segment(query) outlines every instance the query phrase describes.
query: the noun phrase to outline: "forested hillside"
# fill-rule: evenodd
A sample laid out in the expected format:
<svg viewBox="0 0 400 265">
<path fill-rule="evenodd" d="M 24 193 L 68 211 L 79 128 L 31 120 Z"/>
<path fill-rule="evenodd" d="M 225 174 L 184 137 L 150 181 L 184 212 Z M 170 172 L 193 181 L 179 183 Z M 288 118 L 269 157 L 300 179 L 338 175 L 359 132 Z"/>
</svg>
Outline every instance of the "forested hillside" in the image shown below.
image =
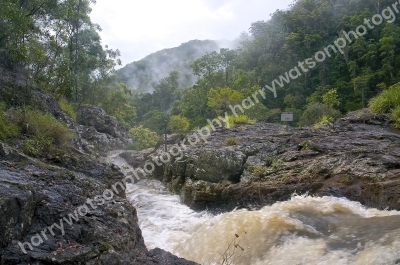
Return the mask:
<svg viewBox="0 0 400 265">
<path fill-rule="evenodd" d="M 399 58 L 400 44 L 400 25 L 397 6 L 390 1 L 382 0 L 355 1 L 339 0 L 298 0 L 286 11 L 277 10 L 269 21 L 257 21 L 250 26 L 250 35 L 243 34 L 240 48 L 236 50 L 223 49 L 219 52 L 209 53 L 194 62 L 191 69 L 199 78 L 193 87 L 180 91 L 171 82 L 178 73 L 173 74 L 156 86 L 153 94 L 142 94 L 137 97 L 138 121 L 147 127 L 160 133 L 162 126 L 154 126 L 164 119 L 163 115 L 173 116 L 175 121 L 181 119 L 183 129 L 189 123 L 189 129 L 205 125 L 207 118 L 214 118 L 226 111 L 231 114 L 230 105 L 238 104 L 264 86 L 268 85 L 271 89 L 266 89 L 267 98 L 261 104 L 257 104 L 248 110 L 242 120 L 265 120 L 273 122 L 280 122 L 280 111 L 294 111 L 296 125 L 312 125 L 319 122 L 332 121 L 341 115 L 367 106 L 370 99 L 389 87 L 400 81 L 400 62 Z M 174 97 L 167 98 L 159 95 L 172 93 Z"/>
<path fill-rule="evenodd" d="M 92 0 L 82 0 L 78 1 L 70 0 L 63 1 L 53 0 L 36 0 L 30 1 L 0 0 L 0 70 L 4 88 L 17 82 L 26 84 L 28 95 L 30 89 L 35 86 L 57 96 L 57 98 L 66 103 L 78 104 L 87 103 L 103 107 L 110 114 L 116 117 L 127 126 L 133 125 L 135 118 L 135 110 L 130 99 L 131 91 L 123 83 L 118 83 L 114 67 L 121 63 L 119 59 L 120 51 L 110 49 L 102 43 L 99 34 L 101 27 L 90 20 L 91 5 L 96 2 Z M 9 105 L 18 104 L 28 104 L 30 103 L 11 99 L 19 91 L 3 92 L 1 100 Z"/>
<path fill-rule="evenodd" d="M 179 83 L 182 88 L 190 87 L 195 83 L 196 79 L 191 70 L 191 64 L 200 57 L 209 52 L 218 51 L 220 46 L 223 43 L 211 40 L 193 40 L 174 48 L 161 50 L 147 56 L 139 61 L 128 64 L 118 71 L 118 74 L 121 81 L 130 87 L 143 92 L 152 92 L 154 85 L 164 78 L 166 78 L 170 72 L 175 71 L 180 72 Z"/>
</svg>

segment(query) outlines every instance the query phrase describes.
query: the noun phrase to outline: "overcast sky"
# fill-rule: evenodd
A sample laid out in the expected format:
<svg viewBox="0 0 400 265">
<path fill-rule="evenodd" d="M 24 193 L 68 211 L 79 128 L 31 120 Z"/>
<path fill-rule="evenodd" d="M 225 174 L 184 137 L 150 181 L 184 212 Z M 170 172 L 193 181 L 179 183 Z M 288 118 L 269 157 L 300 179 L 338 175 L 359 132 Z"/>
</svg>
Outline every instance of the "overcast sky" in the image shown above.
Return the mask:
<svg viewBox="0 0 400 265">
<path fill-rule="evenodd" d="M 92 6 L 93 10 L 91 14 L 92 22 L 99 24 L 102 29 L 101 36 L 104 44 L 111 48 L 120 50 L 123 65 L 139 60 L 147 55 L 162 49 L 175 47 L 185 42 L 196 39 L 203 40 L 207 39 L 216 40 L 233 40 L 239 36 L 241 32 L 248 30 L 252 22 L 263 20 L 269 20 L 271 14 L 278 9 L 287 9 L 293 0 L 171 0 L 97 0 L 96 4 Z"/>
</svg>

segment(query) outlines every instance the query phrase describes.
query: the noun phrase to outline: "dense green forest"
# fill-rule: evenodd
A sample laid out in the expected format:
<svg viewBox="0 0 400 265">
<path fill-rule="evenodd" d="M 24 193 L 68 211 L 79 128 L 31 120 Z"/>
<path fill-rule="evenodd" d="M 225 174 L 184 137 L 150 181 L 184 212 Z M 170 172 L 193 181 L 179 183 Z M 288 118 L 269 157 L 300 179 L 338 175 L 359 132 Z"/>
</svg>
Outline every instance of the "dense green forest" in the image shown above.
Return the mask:
<svg viewBox="0 0 400 265">
<path fill-rule="evenodd" d="M 121 83 L 117 83 L 117 78 L 114 67 L 120 64 L 119 51 L 103 47 L 99 36 L 100 26 L 93 23 L 90 19 L 91 5 L 96 2 L 92 0 L 36 0 L 30 1 L 0 0 L 0 58 L 1 56 L 0 67 L 3 78 L 8 73 L 19 81 L 24 80 L 28 87 L 38 87 L 56 95 L 60 100 L 65 99 L 75 104 L 88 103 L 103 107 L 107 112 L 116 116 L 127 125 L 134 122 L 135 117 L 135 109 L 129 100 L 132 91 Z M 116 100 L 120 104 L 113 104 Z M 130 112 L 129 116 L 123 113 Z M 3 99 L 7 100 L 6 94 Z"/>
<path fill-rule="evenodd" d="M 188 61 L 194 60 L 192 51 L 188 48 L 189 58 L 183 53 L 175 58 L 181 62 L 166 62 L 181 66 L 157 83 L 143 82 L 152 85 L 153 93 L 143 92 L 143 87 L 128 87 L 134 83 L 130 77 L 141 76 L 140 64 L 133 64 L 117 73 L 115 67 L 121 64 L 118 51 L 103 47 L 99 34 L 100 26 L 92 23 L 89 16 L 94 0 L 0 0 L 0 59 L 1 74 L 12 73 L 14 79 L 23 79 L 28 87 L 36 86 L 56 95 L 65 106 L 86 103 L 100 106 L 127 126 L 135 137 L 145 143 L 138 148 L 145 148 L 147 143 L 153 144 L 167 122 L 169 132 L 184 133 L 191 129 L 202 127 L 211 119 L 230 111 L 230 105 L 238 104 L 266 85 L 275 86 L 277 95 L 266 89 L 266 97 L 238 118 L 237 122 L 249 122 L 260 121 L 279 122 L 281 111 L 292 111 L 295 115 L 295 124 L 301 126 L 312 125 L 322 121 L 331 121 L 348 112 L 367 106 L 369 100 L 383 92 L 381 97 L 372 101 L 377 112 L 393 112 L 393 119 L 398 121 L 400 113 L 397 107 L 400 103 L 398 86 L 392 86 L 400 81 L 400 22 L 397 18 L 399 12 L 391 0 L 297 0 L 285 11 L 277 10 L 268 21 L 257 21 L 252 24 L 248 33 L 244 33 L 239 37 L 240 48 L 232 50 L 223 48 L 218 51 L 209 52 L 189 65 L 194 79 L 188 74 Z M 333 52 L 333 44 L 340 38 L 348 41 L 347 45 L 340 48 L 341 52 Z M 381 14 L 382 24 L 373 26 L 370 20 L 377 14 Z M 309 60 L 325 49 L 325 58 L 318 62 Z M 357 35 L 354 31 L 360 32 L 359 25 L 364 25 L 364 33 Z M 189 88 L 187 80 L 198 80 Z M 295 78 L 288 80 L 288 72 L 291 77 L 296 74 Z M 304 70 L 304 61 L 309 68 Z M 10 104 L 4 95 L 5 104 Z M 330 53 L 326 52 L 330 44 Z M 171 58 L 163 55 L 167 61 Z"/>
<path fill-rule="evenodd" d="M 279 123 L 281 111 L 294 111 L 296 124 L 302 126 L 315 124 L 322 120 L 333 120 L 341 115 L 367 106 L 368 101 L 387 88 L 400 81 L 400 61 L 398 56 L 400 47 L 400 22 L 396 19 L 397 15 L 392 1 L 377 0 L 361 1 L 335 0 L 297 0 L 287 11 L 277 10 L 269 21 L 254 22 L 250 28 L 250 34 L 241 34 L 241 48 L 235 50 L 221 49 L 221 51 L 209 53 L 194 62 L 192 66 L 193 73 L 199 77 L 195 85 L 182 91 L 172 84 L 179 73 L 172 73 L 170 77 L 165 79 L 155 86 L 155 94 L 139 94 L 135 105 L 138 110 L 138 122 L 150 129 L 161 133 L 161 126 L 157 127 L 165 115 L 178 116 L 188 121 L 190 129 L 205 125 L 208 117 L 212 119 L 229 110 L 228 106 L 240 103 L 245 98 L 251 96 L 254 92 L 277 79 L 281 84 L 275 83 L 277 97 L 267 89 L 267 99 L 245 112 L 249 119 L 264 120 Z M 316 53 L 335 43 L 338 38 L 346 38 L 347 44 L 342 48 L 342 52 L 330 53 L 330 57 L 320 62 L 314 61 L 312 66 L 301 73 L 299 69 L 295 80 L 285 81 L 288 72 L 295 67 L 300 68 L 299 62 L 303 62 L 308 58 L 314 58 Z M 365 19 L 371 20 L 375 14 L 381 14 L 383 22 L 376 26 L 365 24 Z M 362 32 L 359 25 L 365 25 L 366 32 Z M 355 35 L 356 29 L 364 34 Z"/>
</svg>

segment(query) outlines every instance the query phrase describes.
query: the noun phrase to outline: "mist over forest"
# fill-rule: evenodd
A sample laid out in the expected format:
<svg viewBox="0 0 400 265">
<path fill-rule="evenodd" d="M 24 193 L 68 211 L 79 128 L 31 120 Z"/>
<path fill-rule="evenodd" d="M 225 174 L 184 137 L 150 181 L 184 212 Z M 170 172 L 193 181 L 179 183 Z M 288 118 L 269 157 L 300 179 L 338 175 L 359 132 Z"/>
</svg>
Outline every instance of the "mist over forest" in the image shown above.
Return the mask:
<svg viewBox="0 0 400 265">
<path fill-rule="evenodd" d="M 172 71 L 179 71 L 179 88 L 187 88 L 193 86 L 197 79 L 193 73 L 191 67 L 194 61 L 207 53 L 218 51 L 222 48 L 235 48 L 235 42 L 231 41 L 195 40 L 192 40 L 177 47 L 163 50 L 153 53 L 138 61 L 127 64 L 123 68 L 118 70 L 118 75 L 121 81 L 134 89 L 144 92 L 153 92 L 155 86 L 158 82 L 167 77 Z"/>
</svg>

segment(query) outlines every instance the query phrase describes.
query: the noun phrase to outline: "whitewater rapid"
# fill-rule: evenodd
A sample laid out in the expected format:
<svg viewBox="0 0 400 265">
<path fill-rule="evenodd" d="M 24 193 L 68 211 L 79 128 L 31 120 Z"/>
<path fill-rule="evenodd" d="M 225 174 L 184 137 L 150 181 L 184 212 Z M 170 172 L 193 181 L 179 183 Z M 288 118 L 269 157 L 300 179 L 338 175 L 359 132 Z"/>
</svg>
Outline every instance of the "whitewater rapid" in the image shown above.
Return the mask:
<svg viewBox="0 0 400 265">
<path fill-rule="evenodd" d="M 362 265 L 375 264 L 400 265 L 400 211 L 383 211 L 365 208 L 360 204 L 343 198 L 300 196 L 294 195 L 289 201 L 279 202 L 256 211 L 239 210 L 214 216 L 206 212 L 195 212 L 186 206 L 181 204 L 178 196 L 168 193 L 163 184 L 155 180 L 143 179 L 137 183 L 128 187 L 127 197 L 137 209 L 139 222 L 146 245 L 150 249 L 158 247 L 169 251 L 178 256 L 204 264 L 234 264 L 238 265 L 285 264 L 343 264 Z M 111 157 L 112 162 L 120 166 L 125 163 L 115 152 Z M 130 166 L 124 165 L 125 171 Z"/>
</svg>

